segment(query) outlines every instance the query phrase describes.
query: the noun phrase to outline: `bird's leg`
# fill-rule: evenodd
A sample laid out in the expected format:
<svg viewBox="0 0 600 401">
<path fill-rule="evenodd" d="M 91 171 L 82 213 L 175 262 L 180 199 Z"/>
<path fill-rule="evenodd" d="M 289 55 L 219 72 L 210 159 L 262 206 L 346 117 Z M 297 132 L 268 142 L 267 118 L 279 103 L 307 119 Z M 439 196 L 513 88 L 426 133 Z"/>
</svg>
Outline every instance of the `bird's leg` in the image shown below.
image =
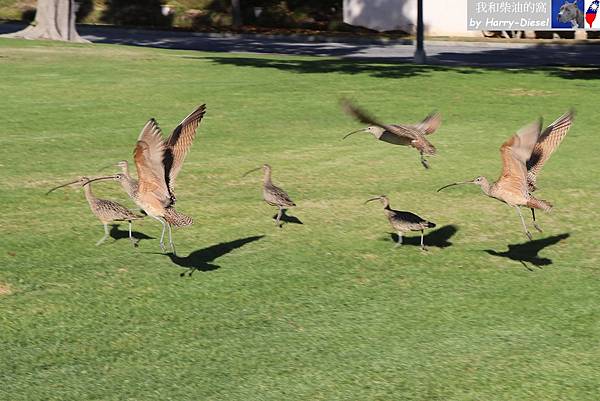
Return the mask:
<svg viewBox="0 0 600 401">
<path fill-rule="evenodd" d="M 107 238 L 109 235 L 108 224 L 106 223 L 104 223 L 104 229 L 105 233 L 103 237 L 96 243 L 96 246 L 98 246 L 104 242 Z"/>
<path fill-rule="evenodd" d="M 532 240 L 532 236 L 528 229 L 527 228 L 523 217 L 519 206 L 515 206 L 521 220 L 525 234 L 529 240 Z"/>
<path fill-rule="evenodd" d="M 177 256 L 176 255 L 176 252 L 174 246 L 174 244 L 172 238 L 172 232 L 171 225 L 167 222 L 166 224 L 168 228 L 169 240 L 169 241 L 173 255 Z"/>
<path fill-rule="evenodd" d="M 280 220 L 282 216 L 283 212 L 283 211 L 282 207 L 279 207 L 279 210 L 276 219 L 276 224 L 280 229 L 281 227 Z"/>
<path fill-rule="evenodd" d="M 427 251 L 427 250 L 424 245 L 424 230 L 421 230 L 421 241 L 420 246 L 421 244 L 421 250 L 426 251 Z"/>
<path fill-rule="evenodd" d="M 531 208 L 532 216 L 533 220 L 533 224 L 537 231 L 538 230 L 539 232 L 543 232 L 543 231 L 538 225 L 536 221 L 535 214 L 535 209 L 533 208 Z"/>
<path fill-rule="evenodd" d="M 162 218 L 155 216 L 150 216 L 157 220 L 162 224 L 162 230 L 159 244 L 160 244 L 161 249 L 163 252 L 165 251 L 164 242 L 163 243 L 165 231 L 166 227 L 165 228 L 166 223 Z"/>
<path fill-rule="evenodd" d="M 398 239 L 396 243 L 395 247 L 398 247 L 402 245 L 402 235 L 403 233 L 399 231 L 397 232 L 398 238 Z"/>
<path fill-rule="evenodd" d="M 420 152 L 420 160 L 422 165 L 427 169 L 431 168 L 430 167 L 428 161 L 426 160 L 424 155 L 423 152 Z"/>
<path fill-rule="evenodd" d="M 131 220 L 128 220 L 128 228 L 129 238 L 135 248 L 136 246 L 137 248 L 138 244 L 134 239 L 132 235 L 132 224 Z"/>
</svg>

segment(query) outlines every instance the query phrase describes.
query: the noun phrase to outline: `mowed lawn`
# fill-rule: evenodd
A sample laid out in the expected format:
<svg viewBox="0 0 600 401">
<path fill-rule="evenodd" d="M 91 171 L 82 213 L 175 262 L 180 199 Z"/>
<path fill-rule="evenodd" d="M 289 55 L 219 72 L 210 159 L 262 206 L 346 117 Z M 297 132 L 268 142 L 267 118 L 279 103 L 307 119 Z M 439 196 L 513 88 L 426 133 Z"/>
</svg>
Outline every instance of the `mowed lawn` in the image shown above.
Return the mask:
<svg viewBox="0 0 600 401">
<path fill-rule="evenodd" d="M 0 399 L 5 400 L 464 400 L 594 400 L 600 395 L 600 266 L 597 107 L 600 101 L 600 82 L 592 69 L 516 70 L 411 66 L 397 63 L 302 57 L 243 55 L 161 50 L 107 45 L 71 45 L 2 39 L 0 43 L 0 199 L 3 210 L 0 229 Z M 177 182 L 178 210 L 193 217 L 196 223 L 173 234 L 180 259 L 173 261 L 159 249 L 160 224 L 150 218 L 134 224 L 141 246 L 132 248 L 122 224 L 104 245 L 94 246 L 104 231 L 89 209 L 81 189 L 65 188 L 46 196 L 47 189 L 83 175 L 97 176 L 104 165 L 131 158 L 138 131 L 151 116 L 157 119 L 166 134 L 201 102 L 209 108 Z M 548 124 L 573 105 L 578 112 L 573 127 L 540 176 L 537 196 L 555 203 L 553 212 L 537 214 L 543 233 L 532 230 L 535 240 L 527 246 L 516 211 L 467 185 L 436 193 L 438 186 L 483 175 L 496 180 L 500 171 L 499 145 L 522 126 L 542 115 Z M 431 138 L 439 152 L 428 171 L 422 168 L 415 150 L 388 145 L 362 133 L 341 141 L 342 135 L 361 126 L 340 111 L 338 101 L 349 96 L 387 122 L 417 122 L 434 108 L 444 115 L 442 127 Z M 395 250 L 380 203 L 363 201 L 380 194 L 388 195 L 395 209 L 414 211 L 439 225 L 426 236 L 430 252 L 419 251 L 417 234 L 407 236 L 405 245 Z M 303 222 L 277 229 L 271 220 L 276 210 L 261 201 L 259 171 L 242 179 L 242 173 L 265 162 L 271 163 L 274 178 L 299 205 L 288 212 Z M 94 183 L 95 194 L 135 207 L 115 182 Z M 195 266 L 200 270 L 182 278 L 183 266 Z"/>
</svg>

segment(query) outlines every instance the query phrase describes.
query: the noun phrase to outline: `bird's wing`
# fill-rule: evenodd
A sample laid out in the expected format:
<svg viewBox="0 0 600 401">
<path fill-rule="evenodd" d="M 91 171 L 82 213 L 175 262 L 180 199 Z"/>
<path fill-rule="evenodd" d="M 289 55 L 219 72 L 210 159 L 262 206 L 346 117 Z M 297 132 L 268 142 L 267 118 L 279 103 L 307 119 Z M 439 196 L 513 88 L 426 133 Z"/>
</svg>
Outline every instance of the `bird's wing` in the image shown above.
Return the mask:
<svg viewBox="0 0 600 401">
<path fill-rule="evenodd" d="M 172 195 L 174 187 L 175 180 L 182 166 L 187 153 L 189 150 L 195 137 L 197 128 L 206 111 L 206 105 L 202 104 L 186 117 L 183 120 L 173 131 L 169 137 L 165 140 L 165 147 L 166 147 L 164 160 L 167 185 Z"/>
<path fill-rule="evenodd" d="M 540 134 L 541 126 L 541 120 L 537 121 L 522 128 L 514 135 L 502 144 L 500 149 L 503 165 L 502 173 L 496 185 L 506 190 L 525 193 L 526 189 L 526 178 L 527 172 L 525 164 L 529 158 Z"/>
<path fill-rule="evenodd" d="M 142 129 L 134 150 L 134 159 L 138 175 L 139 183 L 139 191 L 143 193 L 153 192 L 165 207 L 171 203 L 171 196 L 166 181 L 163 159 L 165 149 L 165 145 L 161 135 L 161 130 L 154 119 L 150 119 Z"/>
<path fill-rule="evenodd" d="M 419 224 L 427 221 L 425 220 L 419 216 L 411 212 L 402 211 L 394 210 L 390 210 L 394 213 L 392 218 L 400 222 L 415 224 Z"/>
<path fill-rule="evenodd" d="M 348 100 L 342 100 L 342 107 L 346 113 L 350 115 L 359 121 L 365 124 L 378 126 L 396 135 L 405 137 L 416 140 L 417 136 L 414 129 L 400 125 L 387 125 L 380 122 L 370 115 L 364 110 L 355 105 Z"/>
<path fill-rule="evenodd" d="M 558 147 L 565 136 L 571 127 L 574 115 L 574 110 L 572 109 L 561 116 L 546 128 L 540 136 L 533 150 L 530 158 L 527 162 L 528 180 L 529 185 L 534 185 L 536 180 L 537 176 L 545 163 L 551 155 Z"/>
<path fill-rule="evenodd" d="M 283 189 L 274 185 L 272 187 L 272 192 L 274 196 L 278 198 L 278 202 L 279 201 L 283 204 L 290 206 L 295 206 L 295 203 Z"/>
<path fill-rule="evenodd" d="M 422 132 L 426 135 L 432 134 L 438 129 L 441 124 L 442 118 L 439 112 L 434 111 L 427 116 L 424 120 L 415 126 L 416 129 Z"/>
<path fill-rule="evenodd" d="M 136 220 L 142 218 L 142 216 L 137 215 L 122 205 L 114 201 L 103 199 L 98 199 L 97 202 L 98 206 L 103 210 L 105 214 L 109 215 L 115 220 Z"/>
</svg>

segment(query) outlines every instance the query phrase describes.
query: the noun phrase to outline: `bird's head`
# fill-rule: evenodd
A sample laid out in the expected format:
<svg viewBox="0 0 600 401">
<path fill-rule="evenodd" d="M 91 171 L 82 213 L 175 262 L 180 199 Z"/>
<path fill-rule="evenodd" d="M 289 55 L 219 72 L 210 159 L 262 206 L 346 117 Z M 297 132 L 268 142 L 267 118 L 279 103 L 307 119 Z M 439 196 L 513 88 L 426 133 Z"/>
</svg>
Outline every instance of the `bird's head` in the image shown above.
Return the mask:
<svg viewBox="0 0 600 401">
<path fill-rule="evenodd" d="M 91 179 L 89 179 L 82 184 L 82 185 L 86 185 L 92 182 L 97 181 L 113 179 L 113 180 L 118 181 L 125 179 L 125 175 L 121 173 L 118 173 L 113 175 L 107 176 L 98 177 Z"/>
<path fill-rule="evenodd" d="M 439 192 L 444 189 L 452 186 L 466 184 L 474 184 L 479 186 L 484 187 L 489 185 L 488 181 L 485 177 L 481 176 L 479 176 L 471 180 L 461 182 L 457 182 L 449 184 L 439 188 L 436 192 Z"/>
<path fill-rule="evenodd" d="M 372 125 L 365 128 L 365 131 L 371 134 L 376 137 L 381 135 L 385 130 L 381 127 Z"/>
<path fill-rule="evenodd" d="M 52 192 L 57 189 L 67 186 L 75 184 L 79 184 L 82 187 L 86 185 L 91 181 L 88 177 L 84 176 L 82 176 L 77 179 L 64 184 L 62 184 L 51 189 L 46 193 L 46 195 Z"/>
<path fill-rule="evenodd" d="M 271 172 L 271 167 L 270 165 L 265 163 L 260 167 L 255 168 L 248 171 L 244 173 L 242 177 L 244 177 L 251 173 L 259 170 L 262 169 L 265 174 Z"/>
<path fill-rule="evenodd" d="M 379 137 L 384 131 L 384 129 L 378 126 L 373 125 L 353 131 L 345 135 L 342 139 L 345 139 L 350 136 L 356 133 L 363 132 L 369 133 L 376 137 Z"/>
<path fill-rule="evenodd" d="M 487 183 L 487 179 L 486 178 L 482 176 L 479 176 L 475 178 L 470 182 L 472 183 L 480 186 L 484 184 L 485 183 Z"/>
<path fill-rule="evenodd" d="M 113 175 L 113 179 L 116 181 L 120 181 L 119 182 L 126 179 L 126 175 L 122 173 L 118 173 Z"/>
<path fill-rule="evenodd" d="M 365 200 L 365 204 L 370 202 L 372 201 L 379 200 L 385 206 L 389 205 L 389 201 L 386 195 L 382 195 L 375 197 L 371 198 L 366 201 Z"/>
</svg>

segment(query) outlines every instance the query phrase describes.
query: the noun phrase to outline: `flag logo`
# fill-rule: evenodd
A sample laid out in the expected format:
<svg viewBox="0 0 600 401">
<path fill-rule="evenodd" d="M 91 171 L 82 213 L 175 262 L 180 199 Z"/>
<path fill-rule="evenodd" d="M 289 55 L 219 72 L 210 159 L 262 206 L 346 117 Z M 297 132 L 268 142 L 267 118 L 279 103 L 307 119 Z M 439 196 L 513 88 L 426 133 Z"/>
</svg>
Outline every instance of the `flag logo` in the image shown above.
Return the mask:
<svg viewBox="0 0 600 401">
<path fill-rule="evenodd" d="M 585 14 L 585 18 L 587 23 L 588 23 L 590 28 L 592 28 L 592 25 L 596 18 L 597 13 L 598 9 L 600 6 L 600 0 L 593 0 L 589 6 Z"/>
</svg>

